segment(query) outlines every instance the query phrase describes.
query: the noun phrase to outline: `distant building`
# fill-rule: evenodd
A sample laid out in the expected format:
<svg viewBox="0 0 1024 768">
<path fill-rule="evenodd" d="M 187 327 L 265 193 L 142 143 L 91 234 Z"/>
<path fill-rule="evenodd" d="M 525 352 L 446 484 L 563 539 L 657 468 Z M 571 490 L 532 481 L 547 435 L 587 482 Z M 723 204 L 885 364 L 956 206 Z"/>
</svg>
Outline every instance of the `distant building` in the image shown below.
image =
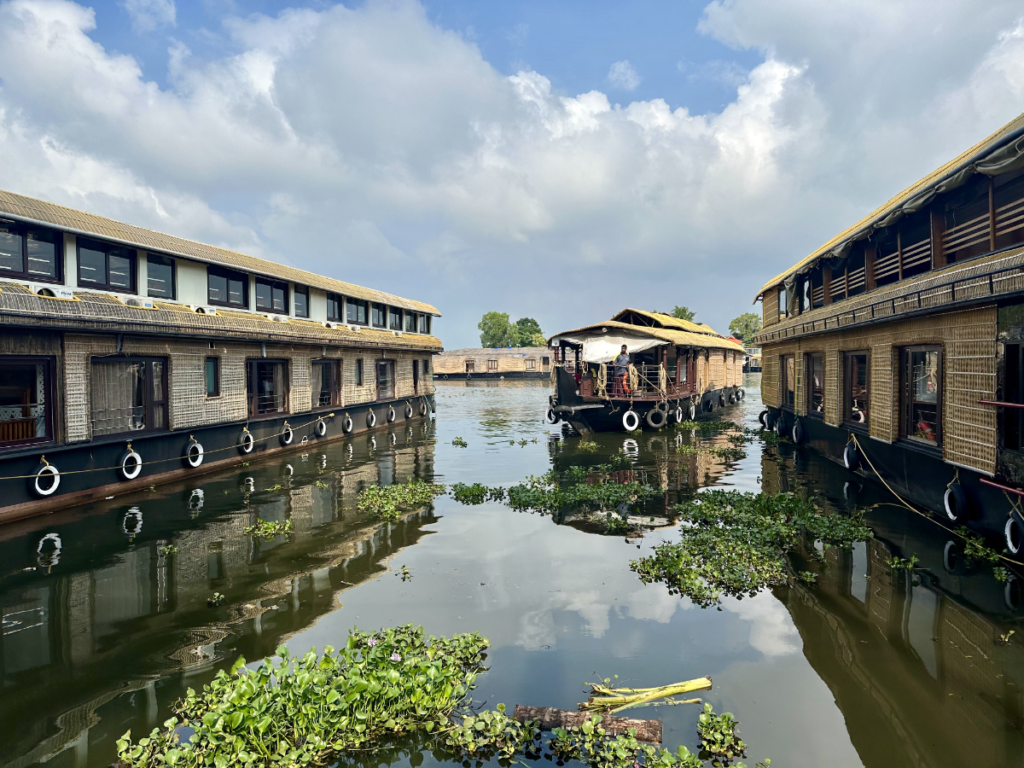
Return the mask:
<svg viewBox="0 0 1024 768">
<path fill-rule="evenodd" d="M 444 380 L 451 379 L 484 378 L 545 378 L 550 376 L 552 352 L 548 347 L 515 347 L 495 349 L 473 348 L 446 351 L 435 356 L 433 360 L 434 377 Z"/>
</svg>

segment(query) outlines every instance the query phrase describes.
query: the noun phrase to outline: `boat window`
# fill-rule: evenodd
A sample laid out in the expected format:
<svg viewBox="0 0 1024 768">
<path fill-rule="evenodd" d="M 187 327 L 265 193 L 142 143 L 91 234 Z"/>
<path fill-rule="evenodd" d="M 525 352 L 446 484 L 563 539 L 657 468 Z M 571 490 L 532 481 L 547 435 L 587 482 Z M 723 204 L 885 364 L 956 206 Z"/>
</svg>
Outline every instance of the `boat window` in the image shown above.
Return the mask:
<svg viewBox="0 0 1024 768">
<path fill-rule="evenodd" d="M 287 305 L 288 289 L 287 284 L 257 277 L 255 285 L 256 291 L 256 309 L 276 313 L 288 313 Z"/>
<path fill-rule="evenodd" d="M 362 386 L 364 382 L 363 381 L 363 359 L 357 359 L 355 369 L 355 380 L 356 386 Z"/>
<path fill-rule="evenodd" d="M 309 291 L 308 287 L 302 286 L 295 286 L 293 290 L 293 297 L 294 313 L 296 317 L 309 318 Z"/>
<path fill-rule="evenodd" d="M 786 409 L 792 411 L 795 406 L 795 388 L 796 384 L 795 369 L 795 359 L 793 355 L 782 355 L 780 358 L 780 380 L 782 397 L 781 400 L 781 406 Z"/>
<path fill-rule="evenodd" d="M 425 314 L 419 314 L 419 333 L 424 334 L 429 333 L 429 316 Z"/>
<path fill-rule="evenodd" d="M 811 304 L 812 308 L 818 308 L 824 306 L 824 298 L 823 271 L 821 266 L 814 269 L 809 276 L 808 281 L 810 285 L 810 290 Z"/>
<path fill-rule="evenodd" d="M 247 360 L 247 378 L 246 385 L 250 417 L 288 412 L 288 362 L 259 359 L 260 360 Z"/>
<path fill-rule="evenodd" d="M 213 397 L 219 396 L 220 392 L 220 358 L 216 357 L 207 357 L 205 363 L 206 397 Z"/>
<path fill-rule="evenodd" d="M 542 356 L 541 359 L 542 369 L 547 372 L 550 368 L 550 356 Z"/>
<path fill-rule="evenodd" d="M 1024 404 L 1024 361 L 1021 356 L 1024 351 L 1024 345 L 1017 343 L 1005 345 L 1005 379 L 1002 396 L 1004 402 L 1016 404 Z M 1003 448 L 1018 451 L 1024 446 L 1024 408 L 1003 408 Z"/>
<path fill-rule="evenodd" d="M 386 328 L 386 306 L 378 304 L 372 304 L 372 323 L 373 327 Z"/>
<path fill-rule="evenodd" d="M 1024 242 L 1024 169 L 1016 172 L 999 176 L 994 179 L 993 201 L 995 209 L 995 245 L 997 249 L 1005 248 L 1019 243 Z"/>
<path fill-rule="evenodd" d="M 990 251 L 989 179 L 981 175 L 949 195 L 944 206 L 944 231 L 942 236 L 943 248 L 947 263 L 958 262 Z"/>
<path fill-rule="evenodd" d="M 940 346 L 923 346 L 903 349 L 904 409 L 903 436 L 935 446 L 941 445 L 941 401 L 942 351 Z"/>
<path fill-rule="evenodd" d="M 333 293 L 328 293 L 326 297 L 327 301 L 327 320 L 330 321 L 339 322 L 342 317 L 341 306 L 342 308 L 342 297 Z"/>
<path fill-rule="evenodd" d="M 799 303 L 799 312 L 809 311 L 812 307 L 813 303 L 812 296 L 812 282 L 809 276 L 798 279 L 800 300 Z"/>
<path fill-rule="evenodd" d="M 9 447 L 47 441 L 53 438 L 52 378 L 53 359 L 48 357 L 24 357 L 0 356 L 0 447 Z"/>
<path fill-rule="evenodd" d="M 430 375 L 431 371 L 431 360 L 426 358 L 423 362 L 423 372 L 424 376 Z"/>
<path fill-rule="evenodd" d="M 417 315 L 414 313 L 406 311 L 405 314 L 405 327 L 404 325 L 405 332 L 415 333 L 417 329 Z"/>
<path fill-rule="evenodd" d="M 475 372 L 475 360 L 466 360 L 465 362 L 466 372 L 467 374 Z"/>
<path fill-rule="evenodd" d="M 136 252 L 130 249 L 105 243 L 79 238 L 77 243 L 78 253 L 78 280 L 80 286 L 132 294 L 135 290 L 135 262 Z"/>
<path fill-rule="evenodd" d="M 389 329 L 395 331 L 402 331 L 401 318 L 401 310 L 393 307 L 388 307 L 389 323 Z"/>
<path fill-rule="evenodd" d="M 851 352 L 845 354 L 844 377 L 844 421 L 853 425 L 867 427 L 869 414 L 869 354 L 865 351 Z"/>
<path fill-rule="evenodd" d="M 167 405 L 166 360 L 150 358 L 125 358 L 111 359 L 93 358 L 91 366 L 91 418 L 93 437 L 167 429 Z"/>
<path fill-rule="evenodd" d="M 367 301 L 348 298 L 346 302 L 347 322 L 354 324 L 367 325 L 368 302 Z"/>
<path fill-rule="evenodd" d="M 420 371 L 420 365 L 419 361 L 414 359 L 412 363 L 413 393 L 417 395 L 419 391 Z"/>
<path fill-rule="evenodd" d="M 21 278 L 35 281 L 62 282 L 62 267 L 63 259 L 60 253 L 63 241 L 62 235 L 52 230 L 26 226 L 12 221 L 0 220 L 0 276 Z"/>
<path fill-rule="evenodd" d="M 786 289 L 781 287 L 778 289 L 779 315 L 779 321 L 783 320 L 788 317 L 787 308 L 787 293 Z"/>
<path fill-rule="evenodd" d="M 174 299 L 176 294 L 175 273 L 175 261 L 170 258 L 149 253 L 147 257 L 147 295 L 152 298 Z"/>
<path fill-rule="evenodd" d="M 312 363 L 311 382 L 314 399 L 314 407 L 332 407 L 341 405 L 341 373 L 339 360 L 317 360 Z"/>
<path fill-rule="evenodd" d="M 377 399 L 390 399 L 394 397 L 394 361 L 388 360 L 379 360 L 376 364 Z"/>
<path fill-rule="evenodd" d="M 530 371 L 531 372 L 536 370 L 536 358 L 527 358 L 525 362 L 525 367 L 526 371 Z"/>
<path fill-rule="evenodd" d="M 822 417 L 824 406 L 824 355 L 820 353 L 813 353 L 807 356 L 807 388 L 808 394 L 807 413 L 813 416 Z"/>
<path fill-rule="evenodd" d="M 492 359 L 487 361 L 488 372 L 497 372 L 498 368 L 498 360 Z"/>
<path fill-rule="evenodd" d="M 215 267 L 208 267 L 208 300 L 210 304 L 248 308 L 248 278 L 244 274 Z"/>
<path fill-rule="evenodd" d="M 863 245 L 860 245 L 854 249 L 847 261 L 845 277 L 846 281 L 846 294 L 847 298 L 853 297 L 864 293 L 866 289 L 865 254 Z"/>
</svg>

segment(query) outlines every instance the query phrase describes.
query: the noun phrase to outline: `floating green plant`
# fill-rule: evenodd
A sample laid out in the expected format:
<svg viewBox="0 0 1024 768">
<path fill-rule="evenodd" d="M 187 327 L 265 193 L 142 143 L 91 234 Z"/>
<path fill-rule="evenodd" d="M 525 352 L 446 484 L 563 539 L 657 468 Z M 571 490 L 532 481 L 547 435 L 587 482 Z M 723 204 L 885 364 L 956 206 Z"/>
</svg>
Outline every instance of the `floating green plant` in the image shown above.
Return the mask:
<svg viewBox="0 0 1024 768">
<path fill-rule="evenodd" d="M 593 441 L 581 440 L 577 445 L 578 450 L 588 453 L 592 453 L 597 451 L 599 447 L 597 442 Z"/>
<path fill-rule="evenodd" d="M 268 540 L 280 535 L 288 533 L 293 530 L 293 523 L 290 519 L 283 521 L 270 521 L 262 519 L 258 519 L 253 525 L 248 526 L 245 530 L 246 534 L 253 535 Z"/>
<path fill-rule="evenodd" d="M 806 533 L 826 546 L 845 546 L 871 538 L 872 532 L 864 525 L 861 514 L 846 516 L 828 514 L 791 494 L 756 494 L 733 491 L 713 490 L 675 508 L 684 524 L 678 542 L 668 542 L 655 547 L 654 555 L 631 562 L 631 567 L 645 583 L 660 582 L 667 584 L 671 592 L 683 595 L 702 607 L 717 605 L 724 594 L 738 597 L 753 596 L 762 589 L 789 582 L 792 572 L 787 557 Z"/>
<path fill-rule="evenodd" d="M 315 481 L 315 487 L 322 490 L 327 489 L 330 487 L 328 483 L 320 480 Z"/>
<path fill-rule="evenodd" d="M 917 554 L 912 554 L 910 559 L 905 559 L 898 556 L 894 556 L 886 560 L 887 565 L 894 570 L 905 570 L 909 571 L 914 569 L 919 561 Z"/>
<path fill-rule="evenodd" d="M 506 491 L 500 487 L 488 487 L 478 482 L 471 485 L 456 483 L 450 486 L 449 491 L 453 498 L 458 502 L 469 505 L 479 505 L 488 500 L 497 501 L 503 501 Z"/>
<path fill-rule="evenodd" d="M 410 570 L 403 564 L 400 571 L 396 575 L 400 576 L 400 577 L 403 582 L 410 581 L 412 578 L 412 574 Z"/>
<path fill-rule="evenodd" d="M 676 447 L 675 452 L 681 455 L 711 455 L 733 460 L 737 460 L 745 457 L 745 452 L 737 448 L 721 446 L 710 446 L 694 445 L 685 443 Z"/>
<path fill-rule="evenodd" d="M 357 498 L 357 508 L 362 512 L 384 521 L 397 521 L 403 512 L 413 511 L 430 503 L 434 498 L 447 492 L 445 486 L 427 483 L 417 478 L 406 483 L 385 486 L 373 485 L 360 492 Z"/>
<path fill-rule="evenodd" d="M 174 554 L 178 552 L 178 547 L 172 544 L 162 546 L 159 550 L 161 554 L 167 555 Z"/>
<path fill-rule="evenodd" d="M 699 757 L 704 760 L 713 759 L 713 765 L 725 764 L 738 757 L 745 757 L 746 744 L 739 737 L 737 733 L 738 722 L 730 712 L 715 714 L 711 704 L 706 704 L 698 720 L 697 729 L 701 745 Z M 762 765 L 769 766 L 771 760 L 766 760 Z M 719 763 L 719 759 L 727 762 Z"/>
<path fill-rule="evenodd" d="M 995 563 L 999 561 L 1000 557 L 999 553 L 987 546 L 981 536 L 971 533 L 969 529 L 963 525 L 957 528 L 956 532 L 964 541 L 964 555 L 967 560 L 984 562 L 989 563 Z"/>
<path fill-rule="evenodd" d="M 214 607 L 222 605 L 226 600 L 226 596 L 218 592 L 214 592 L 212 596 L 207 599 L 207 605 L 210 607 Z"/>
<path fill-rule="evenodd" d="M 462 448 L 468 447 L 468 443 L 461 437 L 457 437 L 452 440 L 452 445 L 458 447 L 464 447 Z"/>
</svg>

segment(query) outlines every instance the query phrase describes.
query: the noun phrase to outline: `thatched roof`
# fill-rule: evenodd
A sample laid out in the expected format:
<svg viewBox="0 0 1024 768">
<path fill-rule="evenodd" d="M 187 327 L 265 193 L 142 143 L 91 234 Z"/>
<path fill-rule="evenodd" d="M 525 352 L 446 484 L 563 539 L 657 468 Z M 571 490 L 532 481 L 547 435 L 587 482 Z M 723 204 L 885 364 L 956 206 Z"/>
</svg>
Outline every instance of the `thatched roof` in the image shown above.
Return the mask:
<svg viewBox="0 0 1024 768">
<path fill-rule="evenodd" d="M 627 309 L 615 315 L 616 319 L 634 313 L 652 321 L 650 326 L 624 322 L 615 319 L 555 334 L 549 340 L 549 344 L 559 337 L 576 335 L 593 332 L 601 333 L 603 329 L 625 330 L 637 335 L 642 335 L 665 341 L 677 346 L 686 346 L 698 348 L 712 348 L 729 350 L 746 353 L 743 347 L 730 341 L 715 332 L 708 326 L 694 323 L 661 313 Z"/>
</svg>

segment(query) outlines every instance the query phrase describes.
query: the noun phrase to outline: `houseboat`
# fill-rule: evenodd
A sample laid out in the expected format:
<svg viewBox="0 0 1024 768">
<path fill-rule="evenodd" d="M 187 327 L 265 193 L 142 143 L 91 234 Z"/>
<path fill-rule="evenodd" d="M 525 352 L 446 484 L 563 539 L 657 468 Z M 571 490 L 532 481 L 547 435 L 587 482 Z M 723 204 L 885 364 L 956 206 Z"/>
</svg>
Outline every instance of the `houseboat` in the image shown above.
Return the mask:
<svg viewBox="0 0 1024 768">
<path fill-rule="evenodd" d="M 434 358 L 433 374 L 435 379 L 447 380 L 472 379 L 544 379 L 550 377 L 552 351 L 545 347 L 510 347 L 508 348 L 472 348 L 444 351 Z"/>
<path fill-rule="evenodd" d="M 905 499 L 930 509 L 947 524 L 962 525 L 1003 539 L 1009 553 L 1019 554 L 1024 544 L 1021 498 L 1024 494 L 1024 114 L 884 204 L 764 286 L 757 294 L 763 306 L 764 328 L 755 340 L 762 346 L 764 423 L 844 464 L 851 471 L 877 479 Z"/>
<path fill-rule="evenodd" d="M 671 422 L 709 418 L 715 409 L 734 403 L 745 395 L 741 387 L 744 348 L 705 326 L 662 313 L 627 308 L 608 321 L 558 334 L 548 340 L 556 359 L 551 375 L 553 390 L 547 412 L 548 423 L 566 422 L 582 433 L 619 430 L 658 429 Z M 629 361 L 618 360 L 625 346 Z"/>
<path fill-rule="evenodd" d="M 442 348 L 433 331 L 435 307 L 239 253 L 164 234 L 0 190 L 0 477 L 0 522 L 129 491 L 236 463 L 270 452 L 291 450 L 400 421 L 428 417 L 434 408 L 430 357 Z"/>
</svg>

